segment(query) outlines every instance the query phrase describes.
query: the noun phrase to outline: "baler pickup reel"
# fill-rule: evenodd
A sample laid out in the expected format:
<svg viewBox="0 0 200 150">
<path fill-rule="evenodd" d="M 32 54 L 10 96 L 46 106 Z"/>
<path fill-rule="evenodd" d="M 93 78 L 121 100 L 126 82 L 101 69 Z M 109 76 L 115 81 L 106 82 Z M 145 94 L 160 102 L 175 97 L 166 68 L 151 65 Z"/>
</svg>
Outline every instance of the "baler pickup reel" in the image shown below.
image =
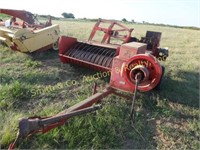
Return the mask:
<svg viewBox="0 0 200 150">
<path fill-rule="evenodd" d="M 90 97 L 86 99 L 58 114 L 54 116 L 45 118 L 36 117 L 32 117 L 27 119 L 21 119 L 19 123 L 19 137 L 24 138 L 34 133 L 40 132 L 44 133 L 58 126 L 62 125 L 71 117 L 90 112 L 100 109 L 100 107 L 96 105 L 100 103 L 102 99 L 111 94 L 115 94 L 127 98 L 131 99 L 117 91 L 122 91 L 134 94 L 131 112 L 133 112 L 133 107 L 137 91 L 144 92 L 150 91 L 157 87 L 160 83 L 163 75 L 164 74 L 164 70 L 157 59 L 159 55 L 158 53 L 159 49 L 158 47 L 160 41 L 161 33 L 157 32 L 148 31 L 145 38 L 139 40 L 135 37 L 131 37 L 131 33 L 133 29 L 129 29 L 120 24 L 116 22 L 104 20 L 99 20 L 95 25 L 92 31 L 88 41 L 84 42 L 80 42 L 75 38 L 63 36 L 59 37 L 59 56 L 62 63 L 67 63 L 74 64 L 85 67 L 95 70 L 109 72 L 110 74 L 110 81 L 108 87 L 102 91 L 97 93 L 96 92 Z M 93 40 L 93 39 L 97 31 L 103 32 L 103 39 L 99 42 Z M 112 38 L 119 39 L 123 42 L 120 44 L 111 44 Z M 110 23 L 109 28 L 100 27 L 100 23 Z M 120 31 L 125 31 L 126 35 L 119 35 Z M 120 27 L 122 29 L 115 29 L 114 26 Z M 167 50 L 165 50 L 166 56 L 168 56 Z"/>
</svg>

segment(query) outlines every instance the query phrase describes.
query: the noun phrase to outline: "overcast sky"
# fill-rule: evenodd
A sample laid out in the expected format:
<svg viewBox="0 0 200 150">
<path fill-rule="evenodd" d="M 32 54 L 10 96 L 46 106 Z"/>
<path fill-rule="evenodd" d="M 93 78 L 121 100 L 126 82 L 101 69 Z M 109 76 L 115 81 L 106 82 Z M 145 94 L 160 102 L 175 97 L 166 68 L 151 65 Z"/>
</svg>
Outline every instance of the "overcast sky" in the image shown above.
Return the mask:
<svg viewBox="0 0 200 150">
<path fill-rule="evenodd" d="M 188 26 L 195 26 L 200 27 L 200 0 L 35 0 L 31 1 L 25 0 L 0 0 L 0 8 L 19 9 L 27 10 L 35 14 L 39 14 L 50 15 L 54 16 L 61 17 L 62 12 L 73 13 L 76 18 L 97 18 L 112 19 L 116 19 L 120 20 L 125 17 L 128 21 L 134 20 L 138 22 L 146 21 L 152 23 L 161 23 L 173 25 Z"/>
</svg>

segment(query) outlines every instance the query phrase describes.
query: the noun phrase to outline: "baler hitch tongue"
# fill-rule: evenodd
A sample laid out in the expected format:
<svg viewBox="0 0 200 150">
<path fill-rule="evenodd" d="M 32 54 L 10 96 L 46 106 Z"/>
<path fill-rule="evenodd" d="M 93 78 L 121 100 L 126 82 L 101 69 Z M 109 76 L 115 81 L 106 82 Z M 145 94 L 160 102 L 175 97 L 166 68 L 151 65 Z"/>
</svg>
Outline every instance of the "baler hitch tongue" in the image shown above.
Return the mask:
<svg viewBox="0 0 200 150">
<path fill-rule="evenodd" d="M 32 134 L 32 133 L 41 132 L 46 132 L 52 129 L 52 125 L 54 125 L 58 126 L 63 124 L 67 121 L 66 120 L 72 117 L 88 113 L 94 111 L 95 111 L 101 108 L 101 106 L 99 105 L 95 105 L 90 107 L 78 110 L 61 114 L 47 118 L 39 118 L 31 119 L 33 118 L 27 119 L 21 119 L 19 123 L 19 132 L 22 138 L 24 138 Z"/>
<path fill-rule="evenodd" d="M 41 132 L 44 133 L 54 128 L 64 124 L 67 120 L 68 119 L 72 117 L 84 114 L 95 111 L 101 109 L 101 105 L 95 105 L 90 107 L 89 107 L 78 110 L 73 111 L 60 114 L 51 117 L 45 118 L 37 117 L 23 118 L 19 120 L 19 132 L 17 133 L 17 137 L 14 143 L 11 143 L 9 147 L 10 150 L 13 149 L 14 145 L 21 139 L 25 138 L 35 133 Z"/>
</svg>

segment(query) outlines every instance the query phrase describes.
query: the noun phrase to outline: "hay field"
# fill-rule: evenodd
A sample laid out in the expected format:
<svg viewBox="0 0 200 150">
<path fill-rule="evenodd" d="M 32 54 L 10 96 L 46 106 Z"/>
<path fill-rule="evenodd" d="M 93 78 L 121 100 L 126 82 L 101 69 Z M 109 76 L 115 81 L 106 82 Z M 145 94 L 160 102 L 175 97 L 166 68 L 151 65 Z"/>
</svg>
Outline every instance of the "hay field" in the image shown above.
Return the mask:
<svg viewBox="0 0 200 150">
<path fill-rule="evenodd" d="M 165 68 L 165 73 L 161 89 L 160 91 L 153 91 L 145 93 L 139 93 L 137 98 L 136 105 L 137 113 L 134 127 L 131 126 L 129 115 L 131 103 L 122 98 L 113 95 L 109 96 L 103 104 L 104 108 L 94 113 L 89 114 L 70 119 L 66 125 L 56 128 L 45 134 L 38 134 L 31 137 L 20 142 L 17 148 L 22 149 L 112 149 L 116 148 L 129 149 L 199 149 L 200 126 L 199 117 L 199 68 L 200 46 L 199 30 L 194 30 L 138 24 L 126 24 L 126 26 L 136 29 L 132 35 L 138 37 L 144 36 L 147 30 L 162 32 L 161 47 L 169 47 L 169 56 L 166 62 L 160 62 Z M 44 116 L 48 116 L 53 115 L 82 100 L 90 96 L 92 92 L 92 86 L 94 81 L 89 81 L 82 84 L 83 77 L 92 75 L 96 72 L 82 68 L 75 68 L 67 64 L 61 64 L 59 60 L 57 51 L 51 50 L 30 55 L 12 51 L 2 45 L 0 47 L 0 75 L 1 79 L 0 92 L 0 148 L 6 148 L 14 140 L 17 132 L 17 125 L 19 117 L 25 117 L 37 115 Z M 87 40 L 91 30 L 95 22 L 74 21 L 70 20 L 66 21 L 52 21 L 60 25 L 61 35 L 76 37 L 80 40 Z M 103 89 L 110 79 L 98 79 L 99 90 Z M 77 84 L 57 88 L 58 84 L 62 84 L 73 80 L 77 81 Z M 47 88 L 53 89 L 40 92 L 34 92 Z"/>
</svg>

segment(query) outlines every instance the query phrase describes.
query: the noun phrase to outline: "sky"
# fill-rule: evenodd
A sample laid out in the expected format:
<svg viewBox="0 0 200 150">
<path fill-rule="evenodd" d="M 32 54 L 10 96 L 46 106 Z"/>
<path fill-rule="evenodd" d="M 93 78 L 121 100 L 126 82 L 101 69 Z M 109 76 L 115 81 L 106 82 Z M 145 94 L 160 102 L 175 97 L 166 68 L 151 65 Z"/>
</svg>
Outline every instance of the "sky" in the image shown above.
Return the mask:
<svg viewBox="0 0 200 150">
<path fill-rule="evenodd" d="M 151 23 L 160 23 L 172 25 L 185 26 L 191 26 L 200 27 L 200 0 L 35 0 L 31 1 L 25 0 L 0 0 L 0 8 L 15 9 L 22 10 L 26 10 L 31 12 L 35 14 L 50 15 L 58 17 L 63 17 L 60 15 L 64 12 L 74 14 L 75 18 L 95 18 L 112 19 L 121 20 L 125 18 L 129 21 L 133 20 L 137 22 L 141 22 L 143 21 Z"/>
</svg>

